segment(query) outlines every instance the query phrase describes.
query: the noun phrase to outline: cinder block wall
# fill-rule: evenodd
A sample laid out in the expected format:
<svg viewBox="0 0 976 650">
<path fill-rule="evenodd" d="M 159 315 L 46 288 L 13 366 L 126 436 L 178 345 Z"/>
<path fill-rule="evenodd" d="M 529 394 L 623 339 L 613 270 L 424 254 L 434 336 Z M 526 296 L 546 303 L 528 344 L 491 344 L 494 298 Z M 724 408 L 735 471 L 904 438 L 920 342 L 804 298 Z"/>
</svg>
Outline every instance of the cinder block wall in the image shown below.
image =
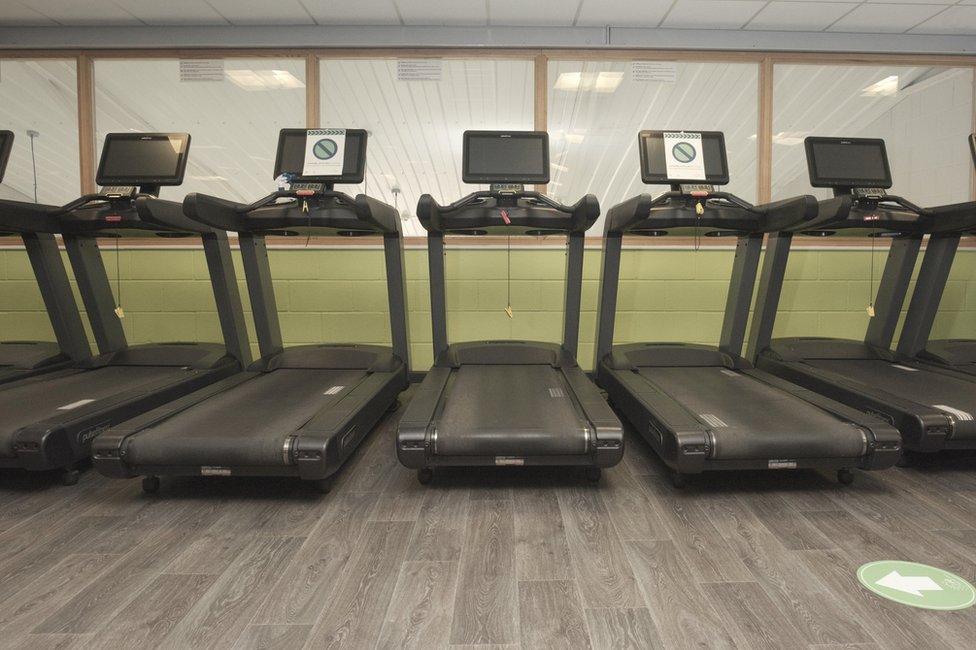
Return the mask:
<svg viewBox="0 0 976 650">
<path fill-rule="evenodd" d="M 390 341 L 382 251 L 375 249 L 273 249 L 270 254 L 283 333 L 287 344 L 333 341 L 383 344 Z M 511 303 L 515 317 L 510 319 L 503 310 L 508 303 L 508 253 L 498 249 L 447 249 L 449 335 L 454 341 L 496 338 L 518 338 L 557 341 L 561 335 L 565 253 L 555 249 L 519 249 L 511 251 Z M 622 260 L 616 342 L 651 340 L 717 343 L 733 256 L 732 250 L 627 249 Z M 219 340 L 219 331 L 202 250 L 121 249 L 117 255 L 125 329 L 131 343 L 174 340 Z M 871 252 L 863 250 L 795 250 L 791 258 L 775 335 L 818 335 L 860 338 L 866 328 Z M 24 251 L 0 249 L 0 340 L 52 339 L 50 327 Z M 936 325 L 936 336 L 976 337 L 976 251 L 960 250 Z M 406 256 L 413 364 L 415 370 L 427 370 L 432 360 L 426 251 L 410 248 Z M 582 305 L 580 363 L 589 370 L 592 363 L 600 257 L 599 250 L 587 249 Z M 116 253 L 111 243 L 102 249 L 107 269 L 116 292 Z M 887 255 L 881 248 L 874 255 L 876 284 Z M 247 300 L 238 253 L 233 252 L 246 308 Z M 254 330 L 248 322 L 255 354 Z"/>
</svg>

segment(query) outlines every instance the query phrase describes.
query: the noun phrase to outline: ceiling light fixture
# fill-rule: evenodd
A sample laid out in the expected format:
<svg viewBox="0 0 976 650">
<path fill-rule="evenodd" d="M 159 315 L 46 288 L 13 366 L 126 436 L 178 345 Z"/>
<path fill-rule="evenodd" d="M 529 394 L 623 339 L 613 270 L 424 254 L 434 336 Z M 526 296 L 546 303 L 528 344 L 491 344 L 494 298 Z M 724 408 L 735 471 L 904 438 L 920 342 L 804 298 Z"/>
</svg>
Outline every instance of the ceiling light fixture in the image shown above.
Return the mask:
<svg viewBox="0 0 976 650">
<path fill-rule="evenodd" d="M 612 93 L 616 91 L 623 79 L 624 72 L 603 71 L 598 73 L 584 72 L 566 72 L 559 75 L 554 86 L 554 90 L 585 92 Z"/>
<path fill-rule="evenodd" d="M 237 70 L 227 70 L 226 74 L 230 81 L 242 89 L 249 91 L 256 91 L 290 89 L 297 89 L 304 88 L 305 84 L 291 73 L 284 70 L 260 70 L 241 69 Z"/>
<path fill-rule="evenodd" d="M 862 89 L 861 95 L 866 97 L 883 96 L 892 96 L 898 93 L 899 76 L 895 75 L 891 75 L 881 80 Z"/>
</svg>

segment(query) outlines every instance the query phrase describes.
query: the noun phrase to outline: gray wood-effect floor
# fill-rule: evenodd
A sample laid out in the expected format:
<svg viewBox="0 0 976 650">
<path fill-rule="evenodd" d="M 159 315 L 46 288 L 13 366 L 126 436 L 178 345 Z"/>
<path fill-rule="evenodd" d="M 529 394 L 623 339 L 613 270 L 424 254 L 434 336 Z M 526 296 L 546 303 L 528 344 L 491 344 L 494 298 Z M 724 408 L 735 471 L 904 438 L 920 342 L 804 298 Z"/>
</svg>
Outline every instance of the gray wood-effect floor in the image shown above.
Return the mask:
<svg viewBox="0 0 976 650">
<path fill-rule="evenodd" d="M 664 469 L 641 439 L 630 435 L 625 461 L 594 486 L 572 470 L 461 470 L 442 473 L 426 488 L 396 462 L 393 443 L 395 413 L 379 427 L 345 468 L 330 495 L 318 495 L 294 481 L 187 479 L 165 481 L 158 496 L 142 495 L 139 480 L 117 481 L 87 471 L 76 487 L 62 487 L 48 477 L 0 474 L 0 645 L 4 648 L 146 647 L 267 648 L 472 648 L 825 647 L 898 648 L 974 647 L 976 609 L 947 613 L 919 610 L 881 600 L 858 586 L 854 571 L 864 562 L 880 559 L 914 560 L 943 567 L 973 581 L 976 576 L 976 462 L 949 461 L 930 467 L 857 474 L 855 484 L 846 488 L 817 473 L 710 474 L 678 492 L 666 481 Z"/>
</svg>

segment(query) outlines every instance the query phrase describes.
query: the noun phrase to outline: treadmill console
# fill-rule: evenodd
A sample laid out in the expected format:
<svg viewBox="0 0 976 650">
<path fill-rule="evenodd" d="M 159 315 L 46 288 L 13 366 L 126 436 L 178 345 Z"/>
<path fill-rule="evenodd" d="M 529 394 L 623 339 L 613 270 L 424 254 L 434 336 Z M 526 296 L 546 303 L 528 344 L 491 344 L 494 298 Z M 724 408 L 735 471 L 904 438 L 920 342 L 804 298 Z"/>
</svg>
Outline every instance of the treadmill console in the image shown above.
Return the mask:
<svg viewBox="0 0 976 650">
<path fill-rule="evenodd" d="M 729 173 L 724 134 L 716 131 L 679 131 L 645 130 L 638 134 L 642 181 L 646 184 L 669 184 L 674 190 L 692 194 L 713 191 L 715 185 L 729 184 Z"/>
<path fill-rule="evenodd" d="M 14 138 L 14 132 L 7 130 L 0 130 L 0 182 L 2 182 L 6 168 L 12 149 Z"/>
<path fill-rule="evenodd" d="M 519 194 L 524 192 L 524 184 L 548 184 L 550 179 L 548 133 L 540 131 L 465 131 L 463 135 L 462 178 L 464 183 L 492 185 L 492 193 Z"/>
<path fill-rule="evenodd" d="M 364 182 L 365 174 L 367 132 L 361 129 L 322 128 L 318 129 L 284 129 L 280 130 L 273 177 L 277 179 L 284 174 L 292 180 L 290 184 L 291 190 L 296 192 L 319 193 L 331 189 L 336 184 L 358 184 Z"/>
<path fill-rule="evenodd" d="M 160 186 L 177 186 L 183 183 L 191 135 L 185 133 L 113 133 L 106 135 L 95 181 L 105 188 L 101 194 L 115 194 L 117 199 L 134 194 L 127 188 L 138 186 L 144 194 L 158 194 Z"/>
<path fill-rule="evenodd" d="M 854 193 L 856 198 L 871 199 L 875 200 L 884 198 L 886 190 L 892 186 L 891 174 L 884 141 L 880 139 L 859 138 L 807 137 L 805 141 L 805 145 L 810 182 L 813 187 L 833 188 L 836 195 Z"/>
</svg>

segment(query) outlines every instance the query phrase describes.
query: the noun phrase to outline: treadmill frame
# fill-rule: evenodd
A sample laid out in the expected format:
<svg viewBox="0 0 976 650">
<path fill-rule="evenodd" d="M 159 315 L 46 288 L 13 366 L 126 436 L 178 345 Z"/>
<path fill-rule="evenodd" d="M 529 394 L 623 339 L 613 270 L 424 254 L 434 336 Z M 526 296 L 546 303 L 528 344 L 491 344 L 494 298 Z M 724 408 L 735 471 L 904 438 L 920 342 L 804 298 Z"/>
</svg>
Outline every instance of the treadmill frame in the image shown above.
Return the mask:
<svg viewBox="0 0 976 650">
<path fill-rule="evenodd" d="M 896 431 L 877 420 L 751 366 L 742 354 L 764 235 L 763 231 L 738 233 L 718 348 L 689 344 L 659 344 L 639 343 L 613 347 L 623 236 L 630 228 L 614 228 L 609 216 L 604 232 L 595 362 L 598 384 L 607 391 L 610 402 L 621 412 L 677 476 L 719 470 L 786 469 L 821 469 L 845 471 L 852 467 L 881 470 L 894 464 L 900 452 L 900 440 Z M 681 355 L 722 356 L 726 367 L 803 401 L 860 429 L 864 440 L 862 455 L 855 457 L 837 457 L 714 459 L 709 457 L 715 445 L 709 426 L 703 423 L 681 402 L 657 387 L 651 380 L 628 369 L 615 367 L 613 351 L 656 347 L 664 358 L 670 354 Z M 626 203 L 636 215 L 641 212 L 641 202 L 651 205 L 651 197 L 644 195 Z M 641 223 L 641 219 L 627 224 L 634 227 Z M 672 187 L 672 193 L 680 192 L 680 188 Z"/>
<path fill-rule="evenodd" d="M 773 340 L 772 332 L 778 310 L 793 233 L 782 232 L 771 235 L 762 270 L 750 336 L 750 350 L 758 367 L 865 413 L 885 420 L 900 430 L 904 450 L 929 453 L 945 449 L 976 449 L 973 441 L 951 439 L 955 419 L 940 409 L 903 398 L 879 388 L 870 389 L 837 373 L 814 367 L 800 358 L 792 358 L 784 352 L 792 345 L 834 345 L 841 354 L 845 349 L 854 353 L 869 354 L 875 359 L 895 363 L 907 362 L 890 350 L 923 237 L 922 227 L 893 238 L 874 303 L 875 315 L 870 322 L 863 342 L 817 337 L 800 337 Z M 973 381 L 969 376 L 913 362 L 907 364 L 919 370 L 949 375 L 963 381 Z"/>
<path fill-rule="evenodd" d="M 38 220 L 38 228 L 61 232 L 100 355 L 74 363 L 62 372 L 47 374 L 3 385 L 0 390 L 30 385 L 45 391 L 47 382 L 68 373 L 82 373 L 110 366 L 160 366 L 159 358 L 166 358 L 165 367 L 185 368 L 184 376 L 159 380 L 134 388 L 121 387 L 118 394 L 64 413 L 50 414 L 14 432 L 14 457 L 0 459 L 0 467 L 36 470 L 66 469 L 65 482 L 74 482 L 73 466 L 90 457 L 92 441 L 110 427 L 241 371 L 251 358 L 244 323 L 243 310 L 226 234 L 197 224 L 188 231 L 201 236 L 224 340 L 223 344 L 196 343 L 128 345 L 119 317 L 114 310 L 115 301 L 96 238 L 104 230 L 117 236 L 129 232 L 183 232 L 184 222 L 170 222 L 171 215 L 154 215 L 154 210 L 173 210 L 171 203 L 146 195 L 110 199 L 101 195 L 90 195 L 61 209 L 32 206 L 27 209 L 50 213 L 49 219 Z M 26 213 L 10 218 L 20 231 L 32 232 Z M 55 248 L 48 247 L 44 264 L 49 269 L 54 262 Z M 45 289 L 55 295 L 64 291 L 63 285 Z M 58 273 L 37 278 L 51 278 L 59 284 Z M 118 217 L 107 221 L 108 214 Z"/>
<path fill-rule="evenodd" d="M 351 344 L 316 344 L 284 348 L 264 232 L 259 229 L 247 229 L 244 213 L 273 204 L 277 198 L 289 196 L 288 192 L 278 192 L 250 206 L 241 206 L 234 223 L 210 224 L 217 228 L 233 227 L 237 232 L 258 343 L 261 356 L 243 372 L 135 418 L 100 435 L 94 447 L 94 464 L 99 473 L 115 478 L 148 477 L 144 486 L 158 486 L 158 476 L 292 476 L 318 483 L 323 492 L 330 487 L 332 478 L 384 415 L 397 405 L 397 396 L 408 387 L 409 345 L 403 240 L 398 214 L 390 217 L 387 224 L 377 220 L 362 223 L 358 226 L 383 237 L 392 341 L 392 348 Z M 207 400 L 274 371 L 284 354 L 308 350 L 310 354 L 351 349 L 375 353 L 377 357 L 392 352 L 396 363 L 388 369 L 367 371 L 363 380 L 331 407 L 325 407 L 295 431 L 283 433 L 282 464 L 262 465 L 140 464 L 126 460 L 126 448 L 131 439 L 190 408 L 206 405 Z M 369 207 L 385 205 L 363 196 Z M 326 194 L 332 200 L 339 194 L 327 186 Z M 298 221 L 304 226 L 306 218 L 302 215 Z M 191 218 L 203 221 L 198 213 Z"/>
<path fill-rule="evenodd" d="M 397 428 L 397 457 L 404 466 L 418 470 L 421 481 L 426 483 L 433 468 L 449 466 L 525 466 L 530 465 L 579 466 L 595 469 L 616 465 L 623 456 L 622 426 L 602 397 L 596 386 L 579 367 L 576 361 L 578 342 L 585 236 L 589 223 L 569 223 L 571 216 L 562 227 L 548 227 L 567 233 L 567 250 L 563 315 L 563 340 L 561 344 L 501 340 L 449 343 L 447 332 L 446 280 L 444 257 L 444 227 L 434 218 L 420 218 L 427 234 L 434 365 L 419 386 Z M 558 361 L 558 370 L 572 391 L 569 397 L 584 423 L 588 424 L 589 450 L 583 454 L 498 456 L 494 455 L 445 455 L 436 452 L 437 425 L 455 368 L 449 358 L 453 350 L 464 350 L 481 355 L 503 348 L 508 344 L 519 347 L 528 355 L 548 356 Z M 552 210 L 554 204 L 535 192 L 482 192 L 467 196 L 461 203 L 475 195 L 481 202 L 476 206 L 485 220 L 478 234 L 486 232 L 525 234 L 544 227 L 544 220 L 534 210 Z M 497 209 L 519 210 L 523 216 L 514 218 L 512 224 L 488 225 L 490 211 Z M 418 207 L 418 214 L 453 208 L 437 206 L 429 195 L 424 195 Z M 574 212 L 585 209 L 596 198 L 587 196 L 574 207 Z M 533 205 L 524 201 L 541 201 Z"/>
</svg>

